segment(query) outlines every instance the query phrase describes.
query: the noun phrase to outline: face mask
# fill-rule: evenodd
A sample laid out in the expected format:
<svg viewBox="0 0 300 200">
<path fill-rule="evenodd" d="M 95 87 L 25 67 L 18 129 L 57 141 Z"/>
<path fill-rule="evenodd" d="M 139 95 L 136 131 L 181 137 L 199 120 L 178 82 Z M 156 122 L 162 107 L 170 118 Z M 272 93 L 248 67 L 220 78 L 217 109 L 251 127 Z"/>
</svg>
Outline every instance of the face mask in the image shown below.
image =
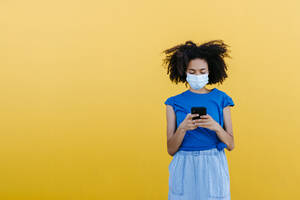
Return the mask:
<svg viewBox="0 0 300 200">
<path fill-rule="evenodd" d="M 188 82 L 191 87 L 192 88 L 196 90 L 203 88 L 208 82 L 209 78 L 208 80 L 208 73 L 204 74 L 196 75 L 187 73 L 186 81 Z"/>
</svg>

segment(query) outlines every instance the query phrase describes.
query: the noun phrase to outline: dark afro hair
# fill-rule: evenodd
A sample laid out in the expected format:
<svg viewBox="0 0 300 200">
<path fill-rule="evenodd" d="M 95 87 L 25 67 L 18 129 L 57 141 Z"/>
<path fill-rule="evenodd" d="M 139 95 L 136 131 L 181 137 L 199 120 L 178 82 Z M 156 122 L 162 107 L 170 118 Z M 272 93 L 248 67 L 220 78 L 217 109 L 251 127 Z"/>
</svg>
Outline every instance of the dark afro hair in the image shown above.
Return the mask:
<svg viewBox="0 0 300 200">
<path fill-rule="evenodd" d="M 231 58 L 228 53 L 229 50 L 227 49 L 228 45 L 221 40 L 214 40 L 198 45 L 190 40 L 185 42 L 185 44 L 181 44 L 173 47 L 162 52 L 166 54 L 166 57 L 163 61 L 166 66 L 167 64 L 167 72 L 171 81 L 176 83 L 183 82 L 187 86 L 186 76 L 186 72 L 188 65 L 190 61 L 196 58 L 204 59 L 208 63 L 209 76 L 209 80 L 208 85 L 217 83 L 221 83 L 228 77 L 226 72 L 227 68 L 226 62 L 225 64 L 223 57 L 227 57 Z"/>
</svg>

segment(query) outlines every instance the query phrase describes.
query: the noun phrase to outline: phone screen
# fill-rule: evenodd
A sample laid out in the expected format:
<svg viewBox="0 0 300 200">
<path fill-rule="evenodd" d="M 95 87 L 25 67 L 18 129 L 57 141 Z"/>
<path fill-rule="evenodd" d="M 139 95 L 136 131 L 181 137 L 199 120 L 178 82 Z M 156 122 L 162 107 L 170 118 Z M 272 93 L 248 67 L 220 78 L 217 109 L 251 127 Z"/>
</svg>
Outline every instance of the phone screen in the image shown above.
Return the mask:
<svg viewBox="0 0 300 200">
<path fill-rule="evenodd" d="M 201 114 L 202 115 L 206 115 L 207 113 L 206 107 L 192 107 L 191 110 L 191 114 L 199 114 L 199 116 L 191 118 L 194 120 L 197 119 L 200 119 Z"/>
</svg>

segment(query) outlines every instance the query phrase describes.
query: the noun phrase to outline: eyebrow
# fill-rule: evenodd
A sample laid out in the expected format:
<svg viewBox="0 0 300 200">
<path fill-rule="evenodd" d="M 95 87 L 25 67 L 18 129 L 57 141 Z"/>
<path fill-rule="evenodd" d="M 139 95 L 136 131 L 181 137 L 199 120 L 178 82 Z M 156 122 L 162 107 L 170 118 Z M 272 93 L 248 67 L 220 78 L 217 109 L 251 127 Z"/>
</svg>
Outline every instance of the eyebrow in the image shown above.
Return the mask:
<svg viewBox="0 0 300 200">
<path fill-rule="evenodd" d="M 201 68 L 200 70 L 207 69 L 205 68 Z M 188 69 L 191 70 L 196 70 L 194 69 Z"/>
</svg>

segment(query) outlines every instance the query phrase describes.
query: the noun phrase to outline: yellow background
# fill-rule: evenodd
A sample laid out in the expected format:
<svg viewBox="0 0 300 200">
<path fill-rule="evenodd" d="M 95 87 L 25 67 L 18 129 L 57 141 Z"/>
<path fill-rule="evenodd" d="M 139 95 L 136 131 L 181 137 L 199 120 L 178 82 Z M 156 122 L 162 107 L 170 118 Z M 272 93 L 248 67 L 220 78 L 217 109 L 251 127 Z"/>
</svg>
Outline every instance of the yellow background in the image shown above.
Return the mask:
<svg viewBox="0 0 300 200">
<path fill-rule="evenodd" d="M 200 43 L 214 39 L 221 39 L 230 46 L 232 59 L 227 59 L 229 78 L 221 85 L 212 86 L 224 91 L 233 98 L 236 106 L 231 109 L 236 148 L 230 152 L 226 150 L 231 178 L 232 200 L 273 199 L 300 199 L 300 172 L 299 167 L 300 127 L 299 118 L 300 86 L 299 82 L 300 22 L 299 1 L 257 1 L 220 0 L 198 1 L 139 1 L 86 1 L 57 0 L 47 1 L 29 0 L 25 1 L 1 0 L 0 5 L 0 67 L 0 97 L 1 120 L 0 153 L 0 199 L 7 200 L 58 200 L 131 199 L 154 200 L 167 199 L 168 185 L 168 165 L 172 158 L 167 154 L 166 139 L 165 99 L 186 89 L 184 85 L 171 84 L 162 65 L 163 50 L 188 40 Z"/>
</svg>

